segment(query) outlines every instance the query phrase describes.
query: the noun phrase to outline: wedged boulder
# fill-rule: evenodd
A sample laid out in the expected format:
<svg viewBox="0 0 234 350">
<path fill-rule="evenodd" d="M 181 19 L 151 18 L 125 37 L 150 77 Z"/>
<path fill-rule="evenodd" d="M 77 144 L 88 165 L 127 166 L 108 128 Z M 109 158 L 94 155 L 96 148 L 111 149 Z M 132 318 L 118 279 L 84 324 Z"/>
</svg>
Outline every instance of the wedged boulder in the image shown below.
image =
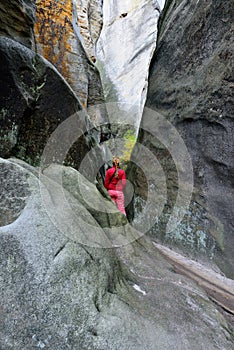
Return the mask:
<svg viewBox="0 0 234 350">
<path fill-rule="evenodd" d="M 100 138 L 99 133 L 92 125 L 87 114 L 82 111 L 82 106 L 72 90 L 63 78 L 51 64 L 42 57 L 32 51 L 24 46 L 8 38 L 0 37 L 0 51 L 1 55 L 0 74 L 1 86 L 3 86 L 0 97 L 0 121 L 1 125 L 0 136 L 0 155 L 3 157 L 16 156 L 32 164 L 39 164 L 41 156 L 49 138 L 56 129 L 67 119 L 67 124 L 55 146 L 58 157 L 67 141 L 67 151 L 66 162 L 73 166 L 77 167 L 92 145 L 98 144 Z M 77 132 L 78 136 L 78 129 L 87 130 L 87 132 L 82 132 L 79 139 L 75 140 L 75 134 L 71 144 L 69 144 L 69 134 Z M 69 123 L 69 117 L 74 116 L 71 123 Z"/>
<path fill-rule="evenodd" d="M 143 349 L 152 350 L 173 349 L 177 347 L 190 350 L 199 350 L 204 347 L 209 350 L 220 349 L 232 350 L 232 333 L 228 324 L 203 291 L 188 279 L 173 272 L 169 264 L 156 252 L 151 243 L 143 240 L 119 249 L 107 249 L 93 244 L 95 238 L 102 230 L 95 219 L 85 208 L 77 195 L 73 195 L 74 173 L 71 177 L 71 169 L 64 167 L 66 188 L 62 187 L 60 192 L 65 191 L 67 204 L 72 205 L 72 212 L 77 218 L 76 235 L 70 236 L 69 231 L 72 224 L 72 215 L 61 223 L 48 205 L 57 205 L 54 201 L 49 202 L 51 197 L 55 199 L 56 194 L 44 190 L 49 181 L 53 182 L 53 171 L 58 165 L 51 166 L 50 177 L 25 163 L 16 159 L 1 160 L 10 183 L 18 175 L 27 177 L 28 184 L 20 182 L 21 191 L 27 190 L 28 195 L 24 209 L 13 223 L 0 228 L 0 287 L 0 307 L 1 311 L 0 344 L 1 348 L 11 350 L 18 348 L 28 350 L 35 348 L 91 350 L 116 349 L 130 350 Z M 91 193 L 94 203 L 99 203 L 98 192 L 92 184 L 84 183 L 84 190 Z M 85 232 L 90 238 L 85 245 L 78 242 Z M 13 207 L 18 213 L 18 203 L 13 201 Z M 8 195 L 8 187 L 5 185 L 4 194 Z M 55 190 L 58 185 L 57 179 L 54 183 Z M 103 229 L 102 236 L 107 237 Z M 112 204 L 106 201 L 107 207 Z M 82 220 L 86 220 L 83 227 Z"/>
<path fill-rule="evenodd" d="M 35 14 L 36 6 L 34 1 L 28 0 L 13 0 L 9 1 L 2 1 L 0 4 L 0 35 L 6 36 L 11 38 L 32 49 L 35 47 L 33 26 L 34 28 Z"/>
<path fill-rule="evenodd" d="M 23 174 L 27 180 L 27 184 L 17 183 L 21 187 L 22 195 L 27 191 L 27 204 L 18 219 L 11 224 L 1 228 L 1 348 L 9 349 L 22 348 L 29 349 L 48 346 L 52 349 L 65 349 L 69 346 L 79 349 L 90 349 L 95 338 L 95 329 L 102 302 L 101 297 L 110 295 L 122 278 L 118 271 L 121 270 L 117 257 L 112 250 L 97 249 L 83 246 L 65 236 L 51 221 L 43 205 L 38 178 L 34 175 L 39 173 L 25 163 L 15 160 L 11 162 L 4 160 L 0 163 L 4 166 L 10 186 L 12 182 L 12 177 Z M 17 201 L 7 187 L 1 187 L 6 197 L 8 193 L 12 200 L 12 206 L 18 213 L 18 206 Z M 86 211 L 86 220 L 95 223 L 90 214 Z M 76 210 L 80 207 L 77 200 Z"/>
<path fill-rule="evenodd" d="M 149 148 L 158 159 L 164 171 L 167 183 L 168 194 L 167 205 L 159 223 L 151 230 L 153 234 L 170 243 L 175 242 L 190 253 L 205 252 L 211 259 L 215 257 L 223 271 L 229 276 L 233 277 L 234 266 L 233 251 L 234 238 L 233 231 L 234 200 L 233 179 L 234 168 L 233 155 L 234 148 L 233 135 L 234 128 L 233 111 L 233 80 L 232 76 L 233 68 L 233 31 L 232 22 L 233 4 L 229 1 L 216 2 L 212 1 L 181 1 L 172 0 L 167 2 L 160 18 L 157 47 L 152 60 L 149 75 L 149 86 L 146 107 L 155 110 L 176 127 L 185 143 L 193 164 L 194 182 L 194 188 L 192 200 L 182 223 L 172 232 L 166 234 L 165 227 L 175 202 L 178 191 L 178 175 L 175 163 L 170 152 L 161 139 L 157 140 L 144 129 L 144 114 L 142 122 L 142 129 L 138 140 Z M 146 199 L 147 185 L 141 171 L 135 180 L 139 198 Z"/>
</svg>

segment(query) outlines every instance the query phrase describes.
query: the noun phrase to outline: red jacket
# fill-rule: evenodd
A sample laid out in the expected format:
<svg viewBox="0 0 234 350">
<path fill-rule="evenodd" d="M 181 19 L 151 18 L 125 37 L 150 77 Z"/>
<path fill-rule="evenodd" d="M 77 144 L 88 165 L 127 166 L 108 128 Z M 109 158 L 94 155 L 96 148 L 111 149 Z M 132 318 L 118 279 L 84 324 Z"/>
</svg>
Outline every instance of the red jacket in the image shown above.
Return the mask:
<svg viewBox="0 0 234 350">
<path fill-rule="evenodd" d="M 112 176 L 116 170 L 115 167 L 113 167 L 107 170 L 105 180 L 104 185 L 107 190 L 113 190 L 122 191 L 126 184 L 126 175 L 124 170 L 120 169 L 118 169 L 118 177 L 117 179 L 114 175 L 111 181 L 110 180 Z"/>
</svg>

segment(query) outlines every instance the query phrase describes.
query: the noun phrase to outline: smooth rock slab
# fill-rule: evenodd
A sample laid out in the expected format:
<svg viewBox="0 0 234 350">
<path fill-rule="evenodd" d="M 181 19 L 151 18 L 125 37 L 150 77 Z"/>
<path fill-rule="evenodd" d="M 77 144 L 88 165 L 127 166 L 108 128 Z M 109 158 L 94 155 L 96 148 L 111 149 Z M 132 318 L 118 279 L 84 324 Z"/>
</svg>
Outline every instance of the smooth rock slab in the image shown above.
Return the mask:
<svg viewBox="0 0 234 350">
<path fill-rule="evenodd" d="M 158 350 L 179 348 L 183 350 L 199 350 L 204 347 L 209 350 L 221 349 L 232 350 L 231 330 L 224 318 L 209 300 L 203 291 L 187 279 L 173 272 L 169 264 L 158 255 L 150 242 L 142 240 L 119 250 L 96 248 L 83 245 L 68 237 L 65 231 L 53 224 L 43 203 L 36 169 L 21 161 L 15 159 L 3 162 L 10 179 L 19 172 L 28 178 L 28 185 L 22 185 L 22 190 L 26 187 L 30 192 L 24 209 L 19 217 L 11 224 L 0 228 L 0 311 L 0 347 L 7 350 L 20 349 L 28 350 L 42 348 L 55 350 L 59 349 L 90 350 L 128 349 L 133 350 Z M 86 219 L 90 222 L 95 220 L 83 206 Z M 73 208 L 81 208 L 78 197 L 73 202 Z M 90 185 L 94 201 L 99 193 Z M 135 289 L 135 284 L 146 293 L 144 295 Z M 68 189 L 68 175 L 66 185 Z M 90 230 L 90 234 L 96 233 Z"/>
<path fill-rule="evenodd" d="M 157 25 L 157 20 L 159 16 L 159 7 L 156 0 L 126 1 L 103 1 L 103 27 L 97 45 L 97 63 L 102 79 L 105 94 L 107 101 L 116 102 L 121 102 L 123 111 L 128 111 L 127 116 L 127 121 L 138 129 L 146 96 L 147 88 L 148 71 L 151 58 L 156 45 Z M 135 110 L 131 111 L 132 106 Z"/>
</svg>

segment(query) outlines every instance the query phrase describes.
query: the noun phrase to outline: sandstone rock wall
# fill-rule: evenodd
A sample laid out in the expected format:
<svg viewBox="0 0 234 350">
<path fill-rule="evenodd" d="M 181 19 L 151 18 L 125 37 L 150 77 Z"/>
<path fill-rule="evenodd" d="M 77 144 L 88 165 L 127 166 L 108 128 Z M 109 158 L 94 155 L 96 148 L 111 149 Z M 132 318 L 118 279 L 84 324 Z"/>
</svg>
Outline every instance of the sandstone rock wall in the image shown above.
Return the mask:
<svg viewBox="0 0 234 350">
<path fill-rule="evenodd" d="M 65 6 L 57 2 L 38 1 L 36 4 L 32 1 L 5 2 L 1 4 L 0 11 L 1 23 L 0 27 L 1 33 L 1 83 L 3 87 L 0 98 L 1 107 L 0 114 L 1 129 L 0 133 L 1 143 L 0 151 L 3 158 L 11 155 L 15 155 L 35 165 L 39 163 L 42 152 L 49 137 L 56 128 L 65 120 L 73 114 L 81 110 L 83 105 L 86 109 L 93 105 L 103 103 L 103 93 L 99 75 L 79 38 L 74 29 L 74 3 L 67 1 Z M 90 123 L 86 113 L 87 127 L 93 130 L 82 136 L 71 148 L 66 160 L 72 165 L 77 167 L 83 157 L 87 153 L 91 146 L 99 142 L 104 134 L 108 137 L 109 131 L 108 127 L 93 129 L 94 125 Z M 104 123 L 109 120 L 104 106 L 89 109 L 89 116 L 96 123 Z M 87 3 L 87 11 L 91 18 L 93 38 L 93 43 L 101 25 L 101 19 L 99 19 L 99 25 L 95 26 L 94 22 L 97 18 L 100 8 L 95 12 L 91 4 Z M 55 64 L 53 66 L 39 55 L 35 54 L 33 25 L 37 16 L 37 20 L 35 26 L 37 50 Z M 70 82 L 77 92 L 77 97 L 67 82 Z M 59 68 L 62 78 L 54 66 Z M 43 41 L 41 47 L 39 40 Z M 34 13 L 37 8 L 36 18 Z M 5 38 L 9 36 L 12 40 Z"/>
<path fill-rule="evenodd" d="M 98 60 L 97 65 L 99 67 L 103 83 L 105 95 L 108 101 L 118 102 L 123 105 L 120 107 L 129 111 L 128 116 L 128 122 L 134 125 L 138 128 L 146 95 L 148 71 L 150 61 L 156 43 L 157 25 L 157 21 L 159 14 L 159 8 L 156 0 L 110 1 L 103 1 L 103 28 L 97 44 L 97 56 Z M 133 112 L 130 111 L 132 106 L 136 107 Z"/>
<path fill-rule="evenodd" d="M 193 163 L 194 179 L 194 190 L 190 208 L 180 226 L 173 232 L 165 236 L 165 223 L 156 227 L 152 231 L 163 239 L 185 246 L 190 250 L 206 251 L 211 258 L 215 255 L 221 267 L 228 275 L 233 276 L 233 259 L 234 229 L 233 225 L 234 203 L 233 175 L 234 171 L 233 153 L 234 149 L 233 136 L 234 125 L 233 118 L 233 26 L 232 22 L 233 4 L 228 1 L 217 2 L 211 1 L 179 1 L 173 0 L 166 2 L 164 10 L 160 19 L 157 47 L 151 63 L 149 78 L 149 87 L 146 106 L 155 110 L 161 114 L 176 127 L 185 142 Z M 147 133 L 142 130 L 139 140 L 149 147 L 160 161 L 167 176 L 168 196 L 168 206 L 173 208 L 178 188 L 177 171 L 171 157 L 166 150 Z M 138 192 L 142 196 L 147 187 L 138 176 Z M 165 211 L 162 221 L 167 221 Z"/>
<path fill-rule="evenodd" d="M 96 62 L 96 43 L 99 38 L 103 23 L 102 14 L 102 6 L 103 0 L 73 0 L 74 13 L 75 17 L 74 20 L 76 29 L 80 39 L 87 54 L 87 55 L 91 61 Z"/>
<path fill-rule="evenodd" d="M 100 80 L 99 73 L 92 62 L 95 56 L 95 42 L 102 24 L 101 15 L 101 8 L 98 1 L 93 2 L 87 1 L 86 3 L 73 0 L 67 0 L 64 2 L 60 2 L 53 0 L 37 0 L 37 5 L 35 29 L 35 35 L 37 52 L 41 54 L 53 64 L 68 82 L 79 98 L 84 108 L 91 104 L 103 102 L 102 84 Z"/>
<path fill-rule="evenodd" d="M 82 134 L 72 148 L 70 140 L 77 136 L 80 129 L 92 125 L 77 96 L 53 65 L 25 45 L 25 36 L 18 32 L 0 37 L 0 79 L 2 87 L 0 97 L 0 155 L 5 158 L 13 155 L 23 159 L 0 159 L 0 332 L 0 348 L 10 350 L 21 349 L 30 350 L 34 348 L 57 350 L 77 349 L 81 350 L 138 349 L 156 350 L 167 349 L 206 350 L 222 349 L 231 350 L 233 345 L 233 335 L 228 323 L 203 291 L 190 280 L 176 274 L 150 243 L 143 239 L 131 227 L 124 216 L 118 212 L 114 204 L 102 197 L 95 186 L 74 169 L 79 167 L 81 160 L 100 139 L 99 130 Z M 60 47 L 68 64 L 68 55 L 65 51 L 71 48 L 75 41 L 70 41 L 71 27 L 69 23 L 70 7 L 52 7 L 56 3 L 46 2 L 44 15 L 41 7 L 42 25 L 50 23 L 55 30 L 65 32 L 58 45 L 48 27 L 45 33 L 51 34 L 49 52 L 61 69 L 64 62 L 56 49 Z M 98 99 L 95 69 L 93 78 L 88 69 L 88 80 L 78 86 L 84 92 L 82 101 L 85 108 Z M 88 62 L 91 48 L 75 51 Z M 65 148 L 67 152 L 65 162 L 73 166 L 73 168 L 60 165 Z M 60 20 L 49 17 L 51 9 L 60 13 Z M 56 129 L 58 136 L 48 143 L 49 138 Z M 45 145 L 48 145 L 46 157 L 40 158 Z M 39 169 L 27 164 L 42 165 Z M 8 37 L 19 38 L 20 43 Z M 81 78 L 82 69 L 86 70 L 85 64 L 79 72 Z M 62 130 L 59 125 L 65 126 Z"/>
</svg>

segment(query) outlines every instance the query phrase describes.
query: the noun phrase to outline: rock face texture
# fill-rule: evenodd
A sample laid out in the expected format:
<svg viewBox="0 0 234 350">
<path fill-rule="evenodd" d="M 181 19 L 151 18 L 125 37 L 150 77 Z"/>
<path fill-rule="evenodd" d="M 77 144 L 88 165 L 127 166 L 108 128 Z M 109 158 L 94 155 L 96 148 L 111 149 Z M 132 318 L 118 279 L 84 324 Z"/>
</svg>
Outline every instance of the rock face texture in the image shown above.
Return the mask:
<svg viewBox="0 0 234 350">
<path fill-rule="evenodd" d="M 150 243 L 145 241 L 117 249 L 106 249 L 95 244 L 97 233 L 102 232 L 102 237 L 108 240 L 105 231 L 98 223 L 82 203 L 81 197 L 74 189 L 73 184 L 81 174 L 73 169 L 52 164 L 46 173 L 40 173 L 34 168 L 23 162 L 16 159 L 0 160 L 0 167 L 4 169 L 4 177 L 6 185 L 3 189 L 3 200 L 7 206 L 7 197 L 12 196 L 11 210 L 19 217 L 9 225 L 0 227 L 0 307 L 1 311 L 0 324 L 0 345 L 2 349 L 21 349 L 30 350 L 35 348 L 91 350 L 127 349 L 170 350 L 177 348 L 193 350 L 204 348 L 211 350 L 219 349 L 232 350 L 232 335 L 230 327 L 204 292 L 187 278 L 179 277 L 154 249 Z M 56 211 L 53 218 L 50 208 L 45 205 L 50 198 L 56 199 L 57 193 L 62 199 L 63 193 L 72 207 L 72 212 L 77 221 L 73 237 L 68 233 L 73 223 L 69 220 L 64 222 L 64 227 L 56 225 Z M 91 195 L 94 204 L 98 205 L 100 194 L 92 183 L 85 182 L 86 193 Z M 9 190 L 15 183 L 16 178 L 25 179 L 17 184 L 15 195 L 21 191 L 25 201 L 19 210 L 18 199 Z M 53 177 L 59 170 L 63 170 L 65 186 L 59 189 L 58 179 Z M 84 233 L 82 219 L 85 223 L 88 240 L 84 246 L 80 241 Z M 54 190 L 48 197 L 42 189 L 49 189 L 47 180 Z M 106 200 L 106 210 L 115 206 Z M 109 227 L 115 225 L 109 216 Z M 54 204 L 62 207 L 64 202 Z"/>
<path fill-rule="evenodd" d="M 1 64 L 0 69 L 1 85 L 5 87 L 1 92 L 0 100 L 1 108 L 1 125 L 0 136 L 1 140 L 0 151 L 2 157 L 7 157 L 14 155 L 27 161 L 32 164 L 38 164 L 44 148 L 50 136 L 59 125 L 73 114 L 81 111 L 81 106 L 79 101 L 67 83 L 51 64 L 43 58 L 24 46 L 9 38 L 1 37 L 0 40 Z M 75 145 L 69 145 L 72 147 L 68 156 L 69 163 L 76 167 L 78 167 L 80 161 L 90 148 L 91 144 L 91 135 L 82 135 Z M 82 124 L 82 120 L 89 125 L 89 119 L 87 115 L 83 114 L 79 114 L 76 125 Z M 64 142 L 64 138 L 60 145 L 57 145 L 58 151 L 62 149 Z"/>
<path fill-rule="evenodd" d="M 0 226 L 4 226 L 9 224 L 16 220 L 19 215 L 20 215 L 26 204 L 27 199 L 30 193 L 26 174 L 18 168 L 19 171 L 15 172 L 15 165 L 8 162 L 1 161 L 1 171 L 0 186 L 1 190 L 0 199 Z"/>
<path fill-rule="evenodd" d="M 178 130 L 186 145 L 192 161 L 194 176 L 194 188 L 192 200 L 183 222 L 171 233 L 165 235 L 165 223 L 167 216 L 174 204 L 178 188 L 177 171 L 169 152 L 164 145 L 142 130 L 139 137 L 139 141 L 148 146 L 160 162 L 167 179 L 168 197 L 168 202 L 160 223 L 153 228 L 152 232 L 167 241 L 174 242 L 190 250 L 205 251 L 211 258 L 215 255 L 219 265 L 228 276 L 234 277 L 233 273 L 234 269 L 233 250 L 234 238 L 233 231 L 234 200 L 233 177 L 234 168 L 233 153 L 234 149 L 233 134 L 234 129 L 233 112 L 233 28 L 232 23 L 233 5 L 230 1 L 215 2 L 207 0 L 205 4 L 199 1 L 174 1 L 167 1 L 160 19 L 157 48 L 152 59 L 149 76 L 149 87 L 146 106 L 157 111 Z M 136 178 L 138 193 L 142 199 L 146 195 L 147 185 L 140 174 Z M 144 126 L 144 115 L 142 123 Z"/>
<path fill-rule="evenodd" d="M 74 0 L 73 4 L 75 19 L 75 28 L 77 28 L 77 34 L 80 33 L 79 37 L 88 56 L 91 61 L 96 62 L 96 45 L 98 38 L 99 38 L 103 23 L 103 18 L 102 12 L 103 0 Z"/>
<path fill-rule="evenodd" d="M 34 2 L 29 0 L 13 0 L 9 1 L 2 1 L 0 5 L 0 17 L 1 21 L 0 28 L 0 35 L 6 36 L 11 38 L 30 48 L 34 48 L 34 33 L 33 29 L 35 18 L 35 11 L 36 7 Z"/>
<path fill-rule="evenodd" d="M 122 104 L 121 108 L 128 111 L 128 122 L 134 125 L 138 128 L 146 95 L 147 87 L 147 81 L 149 64 L 155 47 L 157 30 L 157 21 L 159 14 L 159 7 L 156 0 L 124 1 L 114 0 L 103 1 L 103 28 L 97 44 L 97 54 L 98 60 L 97 65 L 99 68 L 102 78 L 104 91 L 107 101 L 113 101 Z M 132 106 L 136 108 L 131 111 Z"/>
<path fill-rule="evenodd" d="M 99 1 L 84 1 L 67 0 L 63 2 L 59 2 L 54 0 L 38 0 L 37 5 L 35 29 L 36 50 L 53 64 L 63 76 L 78 96 L 81 102 L 83 107 L 104 102 L 102 88 L 99 73 L 93 63 L 95 60 L 95 44 L 102 24 L 101 13 L 101 6 Z"/>
<path fill-rule="evenodd" d="M 201 350 L 232 350 L 234 337 L 231 325 L 203 290 L 190 279 L 176 273 L 150 241 L 135 230 L 118 210 L 104 191 L 102 196 L 94 183 L 98 164 L 102 164 L 103 156 L 98 145 L 104 131 L 94 127 L 86 111 L 90 112 L 91 117 L 107 121 L 105 109 L 91 108 L 93 103 L 103 100 L 100 81 L 94 65 L 95 46 L 101 27 L 101 1 L 37 1 L 37 13 L 36 38 L 37 50 L 50 59 L 51 63 L 34 51 L 32 31 L 33 12 L 34 6 L 29 0 L 0 4 L 1 16 L 7 16 L 1 23 L 0 52 L 0 79 L 2 88 L 0 95 L 0 175 L 0 349 L 9 350 L 21 349 L 80 350 L 162 350 L 166 349 Z M 222 277 L 214 264 L 210 263 L 212 269 L 216 268 L 215 277 L 201 273 L 195 264 L 190 272 L 189 263 L 159 248 L 178 271 L 186 271 L 188 276 L 200 275 L 198 279 L 212 295 L 212 299 L 232 312 L 233 282 Z M 152 9 L 152 2 L 134 2 L 138 10 Z M 121 19 L 128 17 L 121 6 Z M 169 182 L 173 188 L 175 178 L 171 177 Z M 146 188 L 138 187 L 139 192 L 144 193 Z M 76 94 L 66 81 L 72 83 Z M 149 141 L 142 132 L 143 141 Z M 140 47 L 137 53 L 143 58 Z M 132 65 L 137 60 L 133 56 Z"/>
</svg>

